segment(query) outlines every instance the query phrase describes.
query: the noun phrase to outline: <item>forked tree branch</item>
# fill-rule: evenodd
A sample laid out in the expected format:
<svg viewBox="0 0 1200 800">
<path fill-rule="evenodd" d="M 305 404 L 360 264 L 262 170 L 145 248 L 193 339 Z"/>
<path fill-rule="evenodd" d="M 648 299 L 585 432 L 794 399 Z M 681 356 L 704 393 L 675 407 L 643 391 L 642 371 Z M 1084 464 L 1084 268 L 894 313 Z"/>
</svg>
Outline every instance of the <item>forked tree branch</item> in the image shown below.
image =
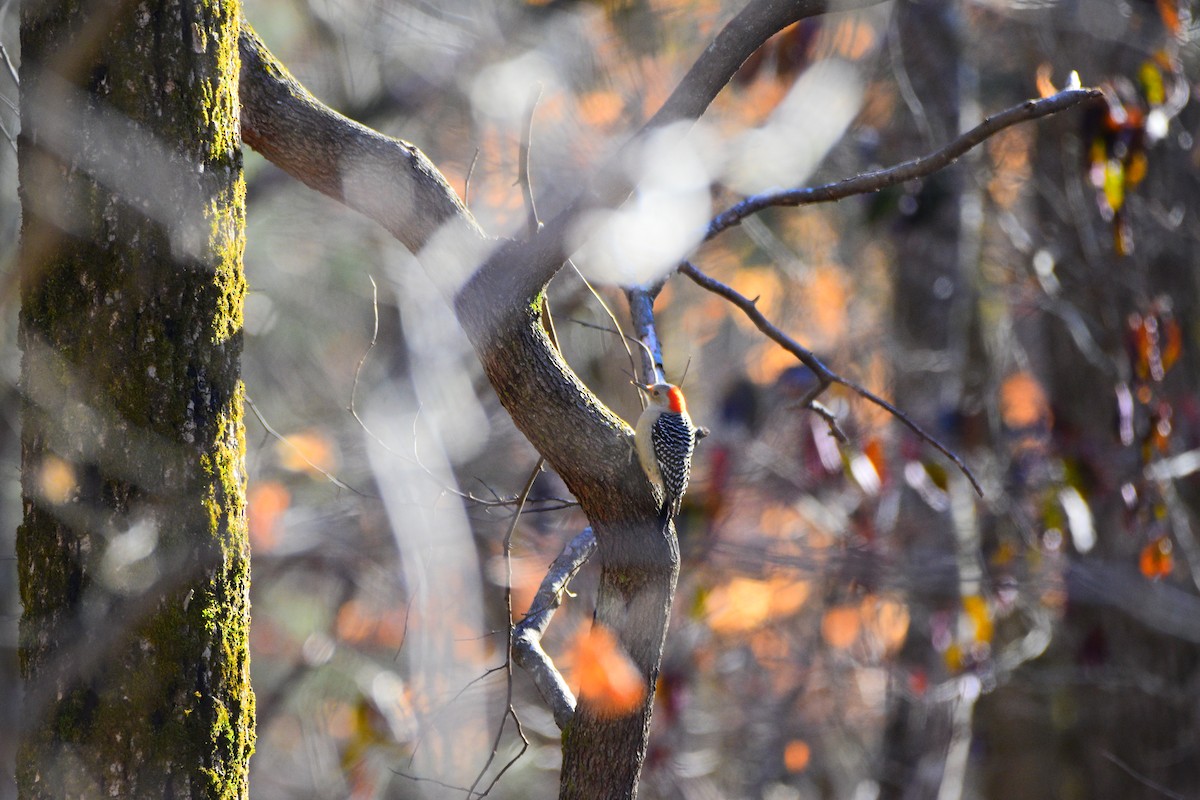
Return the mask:
<svg viewBox="0 0 1200 800">
<path fill-rule="evenodd" d="M 1092 88 L 1064 89 L 1044 99 L 1030 99 L 994 115 L 934 152 L 888 168 L 866 173 L 825 185 L 758 194 L 746 198 L 714 217 L 706 231 L 705 240 L 709 240 L 748 217 L 769 207 L 796 206 L 837 201 L 851 196 L 871 193 L 914 179 L 928 176 L 950 165 L 967 152 L 1002 130 L 1013 125 L 1058 113 L 1082 102 L 1102 98 L 1101 90 Z"/>
<path fill-rule="evenodd" d="M 845 386 L 869 401 L 886 410 L 923 440 L 954 462 L 966 477 L 979 495 L 983 495 L 982 487 L 971 470 L 960 457 L 893 404 L 856 383 L 832 371 L 811 352 L 786 334 L 763 315 L 757 306 L 757 301 L 746 297 L 727 285 L 705 274 L 689 262 L 684 262 L 678 270 L 703 288 L 724 298 L 742 310 L 762 333 L 792 354 L 813 372 L 818 382 L 801 401 L 802 406 L 813 408 L 828 422 L 832 419 L 824 408 L 814 408 L 817 397 L 832 384 Z M 840 430 L 835 428 L 834 435 Z"/>
<path fill-rule="evenodd" d="M 541 646 L 541 639 L 562 602 L 570 582 L 596 549 L 596 541 L 591 528 L 586 528 L 569 543 L 550 566 L 524 618 L 514 626 L 511 646 L 513 660 L 529 673 L 543 699 L 552 711 L 556 724 L 563 729 L 575 714 L 576 699 L 550 657 Z"/>
</svg>

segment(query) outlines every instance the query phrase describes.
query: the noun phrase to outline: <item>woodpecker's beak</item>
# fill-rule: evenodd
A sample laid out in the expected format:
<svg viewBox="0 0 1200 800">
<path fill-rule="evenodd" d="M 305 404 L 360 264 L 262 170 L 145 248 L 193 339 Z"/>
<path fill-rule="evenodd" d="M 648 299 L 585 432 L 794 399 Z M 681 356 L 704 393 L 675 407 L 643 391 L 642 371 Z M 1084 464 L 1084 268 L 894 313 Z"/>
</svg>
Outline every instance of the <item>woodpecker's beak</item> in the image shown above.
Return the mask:
<svg viewBox="0 0 1200 800">
<path fill-rule="evenodd" d="M 630 380 L 631 384 L 635 386 L 640 390 L 645 393 L 650 393 L 652 388 L 650 384 L 643 384 L 636 380 Z"/>
</svg>

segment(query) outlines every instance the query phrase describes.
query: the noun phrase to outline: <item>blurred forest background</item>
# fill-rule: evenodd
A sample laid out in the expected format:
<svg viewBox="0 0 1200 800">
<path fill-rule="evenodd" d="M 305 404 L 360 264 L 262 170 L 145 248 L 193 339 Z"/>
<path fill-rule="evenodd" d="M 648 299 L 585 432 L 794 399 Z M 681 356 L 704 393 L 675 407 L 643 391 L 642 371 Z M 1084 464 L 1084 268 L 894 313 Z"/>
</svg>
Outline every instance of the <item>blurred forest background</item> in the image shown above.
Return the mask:
<svg viewBox="0 0 1200 800">
<path fill-rule="evenodd" d="M 1005 130 L 935 177 L 832 205 L 766 211 L 704 246 L 693 258 L 838 371 L 889 398 L 963 457 L 982 481 L 983 498 L 950 463 L 887 414 L 840 389 L 823 396 L 850 436 L 840 445 L 817 415 L 796 408 L 813 377 L 727 303 L 675 275 L 655 306 L 669 377 L 684 384 L 694 418 L 708 427 L 679 526 L 684 558 L 641 789 L 643 798 L 1200 798 L 1200 247 L 1200 117 L 1193 96 L 1200 67 L 1189 0 L 913 0 L 805 23 L 781 33 L 747 64 L 702 120 L 695 157 L 661 153 L 638 167 L 655 186 L 700 188 L 707 217 L 754 190 L 830 182 L 929 152 L 990 114 L 1078 79 L 1106 89 L 1109 101 Z M 511 573 L 514 610 L 524 611 L 548 564 L 585 523 L 553 473 L 539 476 L 505 564 L 501 539 L 537 455 L 508 421 L 441 296 L 385 231 L 247 153 L 248 224 L 245 374 L 253 563 L 253 673 L 260 725 L 251 781 L 254 798 L 461 796 L 484 766 L 506 705 L 504 585 Z M 517 158 L 532 96 L 531 183 L 543 210 L 571 194 L 586 171 L 648 118 L 739 3 L 716 0 L 509 1 L 245 0 L 246 17 L 297 78 L 334 109 L 425 150 L 491 234 L 515 235 L 524 218 Z M 18 617 L 12 538 L 20 515 L 16 322 L 16 85 L 0 64 L 0 308 L 0 773 L 0 798 L 12 797 Z M 568 362 L 627 421 L 639 414 L 629 358 L 604 308 L 570 268 L 551 284 L 553 318 Z M 530 746 L 489 793 L 497 799 L 555 795 L 560 734 L 524 674 L 514 673 L 512 702 Z M 586 567 L 544 644 L 576 681 L 601 659 L 579 635 L 590 624 L 593 576 Z M 579 264 L 623 323 L 622 257 L 595 248 Z M 649 243 L 672 227 L 646 192 L 636 206 Z M 17 2 L 0 3 L 0 42 L 18 63 Z M 522 748 L 510 720 L 482 787 Z M 121 568 L 136 585 L 136 553 Z"/>
</svg>

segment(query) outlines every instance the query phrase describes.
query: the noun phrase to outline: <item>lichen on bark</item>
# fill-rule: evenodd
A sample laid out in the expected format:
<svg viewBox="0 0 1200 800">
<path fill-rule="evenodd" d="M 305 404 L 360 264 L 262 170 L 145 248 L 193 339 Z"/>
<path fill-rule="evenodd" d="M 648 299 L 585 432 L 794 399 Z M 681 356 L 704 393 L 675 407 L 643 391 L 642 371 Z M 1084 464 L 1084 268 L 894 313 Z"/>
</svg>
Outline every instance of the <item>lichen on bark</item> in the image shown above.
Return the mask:
<svg viewBox="0 0 1200 800">
<path fill-rule="evenodd" d="M 20 662 L 26 685 L 26 722 L 18 758 L 18 787 L 21 797 L 122 796 L 234 798 L 247 796 L 248 761 L 254 742 L 254 700 L 248 677 L 249 580 L 240 363 L 243 296 L 244 195 L 237 113 L 239 4 L 217 0 L 118 0 L 112 3 L 56 1 L 26 4 L 22 16 L 22 134 L 20 138 L 23 432 L 23 517 L 17 551 L 22 603 Z"/>
</svg>

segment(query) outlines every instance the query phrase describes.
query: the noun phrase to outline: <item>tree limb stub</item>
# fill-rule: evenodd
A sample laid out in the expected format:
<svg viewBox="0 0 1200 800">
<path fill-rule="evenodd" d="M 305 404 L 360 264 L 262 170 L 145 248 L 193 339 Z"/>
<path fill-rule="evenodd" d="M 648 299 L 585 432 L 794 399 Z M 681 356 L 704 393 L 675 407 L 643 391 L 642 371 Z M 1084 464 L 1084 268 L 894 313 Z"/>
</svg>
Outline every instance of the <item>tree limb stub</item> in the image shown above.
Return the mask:
<svg viewBox="0 0 1200 800">
<path fill-rule="evenodd" d="M 550 566 L 524 618 L 513 628 L 513 660 L 530 674 L 540 694 L 552 711 L 556 724 L 563 729 L 575 713 L 576 699 L 550 658 L 542 648 L 540 642 L 562 600 L 570 582 L 596 549 L 596 541 L 591 528 L 586 528 L 569 543 Z"/>
<path fill-rule="evenodd" d="M 349 119 L 320 102 L 274 57 L 245 19 L 239 35 L 241 126 L 243 141 L 288 174 L 313 189 L 351 207 L 379 223 L 415 254 L 447 223 L 456 223 L 460 233 L 483 242 L 485 235 L 443 176 L 418 148 L 402 140 L 391 138 Z"/>
</svg>

